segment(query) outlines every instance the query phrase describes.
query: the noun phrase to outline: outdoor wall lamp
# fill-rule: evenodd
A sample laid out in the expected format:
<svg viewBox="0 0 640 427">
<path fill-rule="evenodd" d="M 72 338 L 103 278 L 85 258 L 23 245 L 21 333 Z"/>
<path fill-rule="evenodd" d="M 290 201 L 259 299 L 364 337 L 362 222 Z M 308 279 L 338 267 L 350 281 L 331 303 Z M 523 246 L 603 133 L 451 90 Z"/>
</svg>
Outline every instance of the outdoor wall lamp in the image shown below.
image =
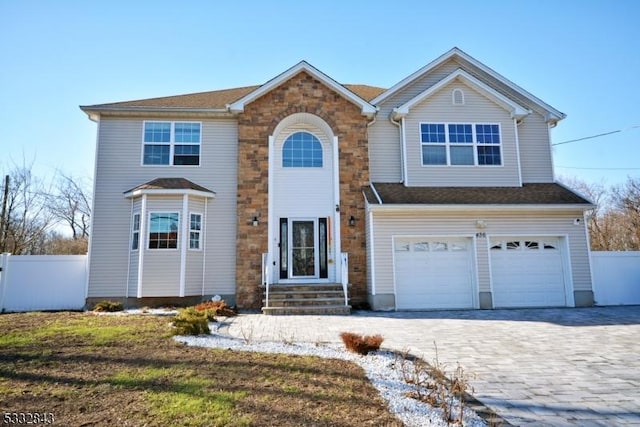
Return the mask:
<svg viewBox="0 0 640 427">
<path fill-rule="evenodd" d="M 259 223 L 258 217 L 256 216 L 254 216 L 252 220 L 252 223 L 253 227 L 257 227 Z"/>
<path fill-rule="evenodd" d="M 350 227 L 351 225 L 351 227 L 355 226 L 356 219 L 355 218 L 353 215 L 351 215 L 348 221 Z"/>
</svg>

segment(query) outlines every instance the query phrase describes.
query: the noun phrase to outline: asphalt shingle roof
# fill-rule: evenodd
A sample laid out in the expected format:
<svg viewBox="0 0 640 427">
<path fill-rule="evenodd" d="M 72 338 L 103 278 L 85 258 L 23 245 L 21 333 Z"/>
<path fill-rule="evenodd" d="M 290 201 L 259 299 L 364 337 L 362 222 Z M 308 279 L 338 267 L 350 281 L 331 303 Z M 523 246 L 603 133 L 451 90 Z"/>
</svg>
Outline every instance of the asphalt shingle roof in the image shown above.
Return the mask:
<svg viewBox="0 0 640 427">
<path fill-rule="evenodd" d="M 192 182 L 184 178 L 157 178 L 153 180 L 133 188 L 125 192 L 126 193 L 142 190 L 176 189 L 193 190 L 215 194 L 215 192 Z"/>
<path fill-rule="evenodd" d="M 400 183 L 374 183 L 374 187 L 384 204 L 450 205 L 481 205 L 485 204 L 506 205 L 523 205 L 546 204 L 552 205 L 573 204 L 580 204 L 591 205 L 589 201 L 557 183 L 533 183 L 525 184 L 521 187 L 407 187 Z M 365 187 L 365 196 L 370 204 L 380 204 L 371 187 Z"/>
<path fill-rule="evenodd" d="M 224 109 L 229 104 L 245 96 L 261 86 L 249 86 L 244 87 L 172 96 L 103 104 L 91 105 L 90 108 L 137 108 L 144 109 L 145 107 L 152 108 L 183 108 Z M 382 93 L 386 89 L 364 85 L 355 85 L 349 84 L 343 86 L 365 100 L 369 101 Z"/>
</svg>

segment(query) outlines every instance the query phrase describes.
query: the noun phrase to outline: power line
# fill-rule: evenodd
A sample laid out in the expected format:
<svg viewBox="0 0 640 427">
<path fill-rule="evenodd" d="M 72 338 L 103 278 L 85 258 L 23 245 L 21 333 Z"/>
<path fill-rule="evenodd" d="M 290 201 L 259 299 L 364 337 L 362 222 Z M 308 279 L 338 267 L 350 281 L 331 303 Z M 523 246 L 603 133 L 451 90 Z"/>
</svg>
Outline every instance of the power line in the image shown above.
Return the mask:
<svg viewBox="0 0 640 427">
<path fill-rule="evenodd" d="M 640 125 L 636 125 L 623 129 L 616 130 L 598 134 L 580 138 L 569 140 L 551 144 L 553 146 L 561 145 L 580 141 L 596 138 L 613 134 L 633 129 L 638 128 L 640 128 Z"/>
<path fill-rule="evenodd" d="M 556 168 L 572 169 L 591 170 L 640 170 L 640 168 L 630 168 L 616 167 L 612 168 L 592 167 L 579 167 L 565 166 L 555 165 Z"/>
</svg>

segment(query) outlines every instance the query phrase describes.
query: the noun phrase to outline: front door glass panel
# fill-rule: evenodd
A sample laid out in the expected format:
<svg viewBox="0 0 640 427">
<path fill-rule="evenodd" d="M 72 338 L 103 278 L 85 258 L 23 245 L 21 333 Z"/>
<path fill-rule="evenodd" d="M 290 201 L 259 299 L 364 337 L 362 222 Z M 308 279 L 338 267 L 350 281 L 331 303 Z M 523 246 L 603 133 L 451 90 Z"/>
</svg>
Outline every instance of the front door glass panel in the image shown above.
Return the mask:
<svg viewBox="0 0 640 427">
<path fill-rule="evenodd" d="M 306 221 L 292 221 L 292 243 L 291 245 L 292 277 L 311 277 L 316 276 L 316 264 L 315 260 L 316 256 L 315 249 L 316 243 L 314 221 L 304 220 Z"/>
</svg>

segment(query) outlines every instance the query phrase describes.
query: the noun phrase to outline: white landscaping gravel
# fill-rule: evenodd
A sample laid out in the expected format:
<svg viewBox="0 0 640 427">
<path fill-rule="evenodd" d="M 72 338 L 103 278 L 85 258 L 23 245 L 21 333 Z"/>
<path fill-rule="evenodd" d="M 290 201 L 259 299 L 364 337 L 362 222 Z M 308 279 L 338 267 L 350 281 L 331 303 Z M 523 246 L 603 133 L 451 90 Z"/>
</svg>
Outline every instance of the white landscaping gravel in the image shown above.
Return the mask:
<svg viewBox="0 0 640 427">
<path fill-rule="evenodd" d="M 247 342 L 241 339 L 220 335 L 217 330 L 218 324 L 210 323 L 212 333 L 208 335 L 194 336 L 177 336 L 173 338 L 177 341 L 191 346 L 228 349 L 232 350 L 271 353 L 280 353 L 296 355 L 307 355 L 348 360 L 359 364 L 365 371 L 368 378 L 386 400 L 391 411 L 407 426 L 440 426 L 444 427 L 449 425 L 441 418 L 442 411 L 427 404 L 408 397 L 406 393 L 412 391 L 413 387 L 403 381 L 400 372 L 394 368 L 395 354 L 387 351 L 380 351 L 364 356 L 349 352 L 338 346 L 306 344 L 302 343 L 290 344 L 282 342 Z M 476 427 L 487 426 L 486 422 L 470 409 L 464 408 L 464 426 Z"/>
</svg>

